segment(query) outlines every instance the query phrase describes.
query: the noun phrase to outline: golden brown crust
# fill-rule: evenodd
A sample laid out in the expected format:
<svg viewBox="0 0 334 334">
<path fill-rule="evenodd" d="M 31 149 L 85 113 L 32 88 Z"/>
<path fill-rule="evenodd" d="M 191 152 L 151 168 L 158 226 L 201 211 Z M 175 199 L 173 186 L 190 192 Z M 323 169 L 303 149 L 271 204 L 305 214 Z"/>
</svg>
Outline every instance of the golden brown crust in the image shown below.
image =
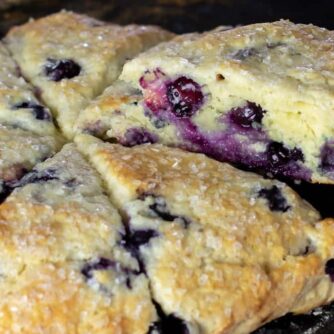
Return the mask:
<svg viewBox="0 0 334 334">
<path fill-rule="evenodd" d="M 324 271 L 326 261 L 334 255 L 331 246 L 333 242 L 332 231 L 334 227 L 333 220 L 320 221 L 318 213 L 289 188 L 280 182 L 262 179 L 254 174 L 242 172 L 228 165 L 219 163 L 204 156 L 158 145 L 142 145 L 130 148 L 104 143 L 92 137 L 83 135 L 76 138 L 79 148 L 87 154 L 106 182 L 113 199 L 129 219 L 130 229 L 145 231 L 152 230 L 156 232 L 148 242 L 140 247 L 140 252 L 146 267 L 154 296 L 166 312 L 175 314 L 188 324 L 191 333 L 197 333 L 196 328 L 204 333 L 216 334 L 229 333 L 248 333 L 261 325 L 290 311 L 303 312 L 334 299 L 333 284 Z M 273 206 L 273 198 L 262 196 L 264 190 L 275 188 L 279 189 L 281 204 L 285 201 L 285 207 Z"/>
<path fill-rule="evenodd" d="M 99 21 L 83 15 L 64 11 L 37 20 L 33 20 L 21 26 L 13 28 L 6 37 L 6 42 L 26 77 L 35 85 L 41 89 L 41 96 L 56 114 L 60 125 L 67 136 L 72 137 L 72 125 L 80 110 L 88 104 L 89 100 L 101 93 L 105 87 L 117 78 L 125 61 L 133 57 L 141 51 L 163 40 L 169 39 L 173 35 L 157 27 L 149 26 L 130 25 L 124 27 Z M 64 79 L 56 83 L 47 78 L 43 72 L 48 59 L 70 59 L 76 62 L 81 68 L 80 74 L 68 80 Z"/>
</svg>

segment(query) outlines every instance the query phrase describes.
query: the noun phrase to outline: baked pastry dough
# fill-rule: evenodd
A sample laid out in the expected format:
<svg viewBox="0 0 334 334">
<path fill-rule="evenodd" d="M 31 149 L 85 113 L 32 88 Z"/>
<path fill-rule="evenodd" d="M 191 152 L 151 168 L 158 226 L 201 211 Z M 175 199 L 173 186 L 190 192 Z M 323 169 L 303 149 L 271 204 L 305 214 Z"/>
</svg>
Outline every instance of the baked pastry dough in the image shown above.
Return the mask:
<svg viewBox="0 0 334 334">
<path fill-rule="evenodd" d="M 79 132 L 87 132 L 103 138 L 116 138 L 120 143 L 130 146 L 140 143 L 157 142 L 204 153 L 213 158 L 238 164 L 276 176 L 322 183 L 334 183 L 334 127 L 332 117 L 334 106 L 334 66 L 334 32 L 311 25 L 294 24 L 288 21 L 277 22 L 251 25 L 228 30 L 218 28 L 208 33 L 183 35 L 143 53 L 125 65 L 120 77 L 122 81 L 109 88 L 80 115 L 77 126 Z"/>
<path fill-rule="evenodd" d="M 142 262 L 149 278 L 154 299 L 159 303 L 166 314 L 172 314 L 181 320 L 182 333 L 234 334 L 248 333 L 265 323 L 288 312 L 303 312 L 334 299 L 333 277 L 325 274 L 332 272 L 327 268 L 333 256 L 334 224 L 333 219 L 321 220 L 317 212 L 286 185 L 277 181 L 267 180 L 251 173 L 247 173 L 197 154 L 155 144 L 142 145 L 131 148 L 105 143 L 86 134 L 76 137 L 80 150 L 84 152 L 106 181 L 111 197 L 127 218 L 129 227 L 125 243 Z"/>
<path fill-rule="evenodd" d="M 157 27 L 132 25 L 124 27 L 112 24 L 108 24 L 88 17 L 70 12 L 64 11 L 15 27 L 10 31 L 5 40 L 25 76 L 39 89 L 42 98 L 54 112 L 61 128 L 68 137 L 72 137 L 72 126 L 80 110 L 88 104 L 89 100 L 101 93 L 105 87 L 117 78 L 125 61 L 142 51 L 159 42 L 170 38 L 172 34 Z"/>
<path fill-rule="evenodd" d="M 0 124 L 18 127 L 42 135 L 56 135 L 56 130 L 52 121 L 52 117 L 49 109 L 40 103 L 35 96 L 33 88 L 29 85 L 27 83 L 21 75 L 18 67 L 3 44 L 0 41 L 0 61 L 1 65 L 0 70 Z"/>
<path fill-rule="evenodd" d="M 21 177 L 35 166 L 38 162 L 42 161 L 56 153 L 63 142 L 60 137 L 48 136 L 40 136 L 24 130 L 7 126 L 0 125 L 0 205 L 11 192 L 13 186 L 18 182 Z M 4 110 L 0 108 L 0 113 Z"/>
<path fill-rule="evenodd" d="M 32 333 L 55 334 L 61 333 L 72 334 L 103 333 L 146 334 L 157 318 L 145 275 L 141 272 L 136 260 L 118 244 L 125 232 L 117 211 L 110 203 L 104 192 L 97 174 L 90 166 L 72 144 L 68 144 L 52 158 L 38 165 L 17 184 L 14 191 L 0 207 L 0 333 Z"/>
</svg>

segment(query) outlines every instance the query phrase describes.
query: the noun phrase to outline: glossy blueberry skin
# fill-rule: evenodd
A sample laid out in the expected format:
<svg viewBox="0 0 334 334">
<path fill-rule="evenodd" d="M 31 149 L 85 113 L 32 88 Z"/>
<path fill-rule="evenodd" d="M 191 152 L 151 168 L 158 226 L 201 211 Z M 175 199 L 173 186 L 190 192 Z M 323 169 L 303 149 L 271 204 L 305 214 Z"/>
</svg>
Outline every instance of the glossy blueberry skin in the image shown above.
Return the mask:
<svg viewBox="0 0 334 334">
<path fill-rule="evenodd" d="M 199 110 L 203 103 L 204 97 L 200 86 L 196 82 L 189 78 L 182 76 L 171 82 L 167 83 L 166 87 L 167 93 L 167 98 L 170 105 L 173 113 L 179 118 L 188 118 L 193 116 L 197 110 Z"/>
<path fill-rule="evenodd" d="M 264 110 L 258 105 L 254 103 L 248 101 L 245 106 L 236 108 L 233 108 L 230 112 L 230 119 L 237 125 L 238 125 L 243 128 L 258 127 L 260 127 L 262 122 L 263 117 L 266 112 L 265 110 Z"/>
<path fill-rule="evenodd" d="M 58 82 L 64 79 L 71 79 L 79 75 L 81 71 L 81 66 L 71 59 L 57 59 L 49 58 L 46 63 L 44 67 L 44 73 L 49 79 L 53 81 Z"/>
<path fill-rule="evenodd" d="M 31 109 L 34 115 L 34 116 L 37 120 L 50 121 L 51 121 L 51 116 L 49 112 L 47 111 L 45 107 L 34 102 L 28 101 L 27 102 L 23 102 L 15 105 L 14 108 L 15 109 Z"/>
<path fill-rule="evenodd" d="M 275 185 L 270 188 L 265 189 L 267 188 L 262 189 L 258 192 L 258 196 L 267 200 L 269 207 L 271 211 L 284 212 L 288 211 L 291 207 L 283 195 L 280 189 Z"/>
</svg>

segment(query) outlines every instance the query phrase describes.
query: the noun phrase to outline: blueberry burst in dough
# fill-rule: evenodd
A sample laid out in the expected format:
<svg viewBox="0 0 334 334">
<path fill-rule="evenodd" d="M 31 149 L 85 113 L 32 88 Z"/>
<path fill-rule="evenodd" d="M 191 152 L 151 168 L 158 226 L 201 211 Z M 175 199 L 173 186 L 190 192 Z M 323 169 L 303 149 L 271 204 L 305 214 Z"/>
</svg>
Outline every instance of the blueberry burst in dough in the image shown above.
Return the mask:
<svg viewBox="0 0 334 334">
<path fill-rule="evenodd" d="M 122 144 L 129 146 L 149 142 L 158 142 L 202 153 L 221 161 L 225 161 L 263 172 L 270 176 L 281 176 L 297 180 L 325 183 L 334 183 L 334 91 L 334 32 L 311 25 L 294 24 L 288 21 L 279 21 L 273 23 L 257 24 L 228 30 L 218 29 L 205 33 L 180 36 L 169 42 L 161 44 L 142 54 L 126 64 L 118 82 L 109 88 L 81 114 L 76 126 L 78 132 L 87 132 L 105 139 L 115 138 Z"/>
<path fill-rule="evenodd" d="M 316 211 L 287 186 L 280 182 L 264 179 L 256 174 L 240 171 L 227 164 L 220 163 L 201 154 L 195 154 L 157 144 L 140 145 L 131 148 L 103 142 L 91 136 L 81 135 L 76 138 L 80 150 L 86 154 L 105 180 L 112 199 L 127 219 L 127 226 L 121 245 L 137 258 L 149 279 L 154 299 L 164 312 L 165 316 L 151 326 L 151 333 L 163 333 L 166 320 L 176 330 L 165 333 L 199 334 L 240 334 L 249 333 L 263 324 L 288 312 L 301 313 L 334 299 L 334 269 L 333 261 L 334 223 L 332 219 L 322 220 Z"/>
</svg>

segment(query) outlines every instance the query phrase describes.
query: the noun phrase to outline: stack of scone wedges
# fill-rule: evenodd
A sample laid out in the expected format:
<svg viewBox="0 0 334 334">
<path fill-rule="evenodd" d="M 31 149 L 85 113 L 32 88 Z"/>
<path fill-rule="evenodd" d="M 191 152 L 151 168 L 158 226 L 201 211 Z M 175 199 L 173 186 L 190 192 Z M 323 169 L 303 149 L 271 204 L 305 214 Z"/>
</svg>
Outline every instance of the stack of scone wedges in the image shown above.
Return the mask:
<svg viewBox="0 0 334 334">
<path fill-rule="evenodd" d="M 297 25 L 287 21 L 252 25 L 228 30 L 221 28 L 202 34 L 190 34 L 176 37 L 158 27 L 133 25 L 124 27 L 106 23 L 77 14 L 64 11 L 11 29 L 0 46 L 0 201 L 0 334 L 246 334 L 287 313 L 303 313 L 334 300 L 334 219 L 322 219 L 318 212 L 278 178 L 318 183 L 334 183 L 334 126 L 331 115 L 334 110 L 334 33 L 311 25 Z"/>
</svg>

